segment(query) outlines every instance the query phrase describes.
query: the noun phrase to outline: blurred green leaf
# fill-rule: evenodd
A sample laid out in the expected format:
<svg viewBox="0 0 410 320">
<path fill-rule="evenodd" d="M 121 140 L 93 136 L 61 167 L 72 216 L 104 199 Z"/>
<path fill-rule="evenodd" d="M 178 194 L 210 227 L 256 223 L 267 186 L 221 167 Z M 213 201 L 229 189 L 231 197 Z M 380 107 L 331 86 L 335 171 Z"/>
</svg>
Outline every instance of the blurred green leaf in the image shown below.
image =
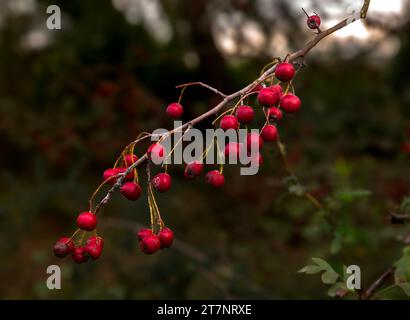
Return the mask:
<svg viewBox="0 0 410 320">
<path fill-rule="evenodd" d="M 323 283 L 326 284 L 334 284 L 340 277 L 340 275 L 335 271 L 334 270 L 329 263 L 324 260 L 320 258 L 318 258 L 312 257 L 312 261 L 316 264 L 314 265 L 310 265 L 306 266 L 300 270 L 299 269 L 299 273 L 314 274 L 324 271 L 321 277 Z"/>
<path fill-rule="evenodd" d="M 400 284 L 410 282 L 410 246 L 408 246 L 403 249 L 403 254 L 401 258 L 396 262 L 396 267 L 394 276 L 395 278 L 395 282 L 396 284 Z"/>
<path fill-rule="evenodd" d="M 339 278 L 340 277 L 338 273 L 333 270 L 328 270 L 322 274 L 322 282 L 325 284 L 332 284 L 336 283 L 336 282 Z"/>
<path fill-rule="evenodd" d="M 298 273 L 314 274 L 318 273 L 323 270 L 322 267 L 321 267 L 317 265 L 307 265 L 298 271 Z"/>
<path fill-rule="evenodd" d="M 316 264 L 322 268 L 322 270 L 333 270 L 333 269 L 328 262 L 320 258 L 312 257 L 312 259 Z"/>
<path fill-rule="evenodd" d="M 344 203 L 349 203 L 355 200 L 368 197 L 371 195 L 371 191 L 367 190 L 359 190 L 347 189 L 337 192 L 335 196 L 338 200 Z"/>
</svg>

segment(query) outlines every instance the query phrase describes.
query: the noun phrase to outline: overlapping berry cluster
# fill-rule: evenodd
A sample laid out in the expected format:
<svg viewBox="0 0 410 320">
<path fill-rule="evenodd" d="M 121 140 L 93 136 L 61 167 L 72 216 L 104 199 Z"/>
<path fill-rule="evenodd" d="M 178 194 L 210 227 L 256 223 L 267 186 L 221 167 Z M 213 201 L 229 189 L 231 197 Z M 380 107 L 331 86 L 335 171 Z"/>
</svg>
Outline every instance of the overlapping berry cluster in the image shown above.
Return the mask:
<svg viewBox="0 0 410 320">
<path fill-rule="evenodd" d="M 97 235 L 96 229 L 98 220 L 95 212 L 87 211 L 89 212 L 83 212 L 78 215 L 76 223 L 78 227 L 77 231 L 69 238 L 65 237 L 60 238 L 55 244 L 53 249 L 56 256 L 62 258 L 71 254 L 74 262 L 79 263 L 83 263 L 91 259 L 96 260 L 101 256 L 104 243 L 103 238 Z M 162 220 L 160 220 L 160 228 L 158 234 L 149 229 L 142 229 L 138 234 L 141 251 L 147 254 L 151 254 L 163 248 L 167 248 L 171 246 L 173 241 L 173 233 L 171 229 L 163 226 Z M 124 177 L 123 181 L 120 188 L 120 193 L 129 200 L 134 201 L 138 200 L 143 190 L 138 182 L 138 171 L 135 169 Z M 125 172 L 127 168 L 137 161 L 138 157 L 134 154 L 127 154 L 123 156 L 122 162 L 123 166 L 111 168 L 104 171 L 103 176 L 104 181 L 97 191 L 105 184 L 114 185 L 118 180 L 118 175 Z M 171 187 L 171 178 L 169 174 L 165 173 L 159 173 L 151 181 L 153 188 L 159 192 L 165 192 Z M 150 155 L 154 152 L 159 156 L 163 156 L 164 150 L 162 146 L 158 144 L 152 144 L 148 150 Z M 84 237 L 87 232 L 94 232 L 94 235 L 90 236 L 84 243 Z M 75 240 L 76 236 L 79 232 L 83 232 L 79 240 Z"/>
<path fill-rule="evenodd" d="M 75 245 L 73 238 L 63 237 L 58 240 L 54 246 L 54 254 L 58 257 L 62 258 L 68 256 L 70 253 L 74 262 L 79 263 L 84 263 L 90 259 L 97 260 L 101 256 L 104 243 L 103 238 L 98 236 L 92 236 L 87 239 L 84 246 Z M 82 214 L 87 214 L 90 212 L 86 212 Z"/>
<path fill-rule="evenodd" d="M 290 84 L 295 75 L 295 69 L 292 63 L 282 62 L 276 66 L 275 76 L 279 80 L 279 84 L 274 84 L 267 86 L 263 84 L 259 84 L 248 93 L 248 95 L 257 94 L 257 99 L 265 115 L 266 121 L 259 134 L 254 132 L 249 132 L 244 143 L 230 142 L 224 146 L 224 154 L 226 158 L 233 157 L 240 158 L 242 154 L 246 153 L 251 157 L 249 165 L 255 162 L 262 166 L 263 158 L 260 152 L 252 155 L 249 150 L 260 150 L 265 142 L 275 142 L 278 138 L 277 124 L 283 119 L 283 113 L 294 113 L 298 112 L 301 106 L 301 100 L 293 93 L 289 93 L 289 89 L 293 88 Z M 222 116 L 219 123 L 219 127 L 223 130 L 238 130 L 241 125 L 247 126 L 254 120 L 255 114 L 254 108 L 248 105 L 239 105 L 229 110 L 231 114 L 226 114 Z M 225 180 L 222 169 L 218 170 L 211 170 L 206 175 L 206 182 L 215 187 L 223 187 Z M 203 171 L 203 165 L 201 161 L 197 160 L 185 166 L 185 177 L 192 179 L 200 175 Z M 171 103 L 167 109 L 167 114 L 174 119 L 180 118 L 183 113 L 183 107 L 178 103 Z"/>
<path fill-rule="evenodd" d="M 258 83 L 246 93 L 246 97 L 255 94 L 264 114 L 266 120 L 259 133 L 255 132 L 248 132 L 244 142 L 230 142 L 225 145 L 223 152 L 225 158 L 240 158 L 242 154 L 247 154 L 249 159 L 249 166 L 256 162 L 259 167 L 263 162 L 263 158 L 260 152 L 264 143 L 275 142 L 278 138 L 277 124 L 282 120 L 284 113 L 294 113 L 300 110 L 301 100 L 293 93 L 293 87 L 291 83 L 295 75 L 295 69 L 293 64 L 286 62 L 278 62 L 276 66 L 275 73 L 268 78 Z M 80 213 L 77 219 L 78 230 L 69 238 L 64 237 L 58 240 L 54 247 L 55 256 L 64 257 L 71 254 L 74 261 L 78 263 L 86 262 L 90 257 L 94 260 L 100 257 L 103 247 L 103 240 L 96 232 L 98 208 L 93 210 L 91 201 L 104 184 L 119 186 L 120 193 L 128 200 L 135 201 L 141 197 L 142 188 L 139 183 L 137 167 L 133 165 L 140 159 L 133 153 L 136 142 L 126 147 L 112 169 L 111 167 L 103 172 L 103 182 L 98 188 L 90 200 L 90 211 Z M 165 164 L 165 172 L 161 172 L 152 177 L 148 176 L 147 191 L 151 222 L 151 229 L 143 229 L 138 232 L 141 252 L 151 254 L 163 248 L 169 248 L 172 244 L 174 235 L 171 229 L 165 226 L 160 214 L 153 190 L 163 194 L 171 188 L 172 179 Z M 214 123 L 219 120 L 219 127 L 223 130 L 237 130 L 242 126 L 247 126 L 254 120 L 255 112 L 251 106 L 243 104 L 245 97 L 242 97 L 235 106 L 231 108 L 215 119 Z M 207 147 L 201 158 L 187 164 L 184 171 L 185 178 L 191 180 L 201 175 L 204 170 L 203 161 L 209 149 L 213 147 L 214 140 L 211 145 Z M 206 183 L 216 188 L 222 187 L 226 181 L 223 172 L 223 163 L 218 170 L 214 169 L 207 172 L 205 178 Z M 148 163 L 154 163 L 153 158 L 162 160 L 169 156 L 160 141 L 149 146 L 146 153 Z M 182 116 L 184 109 L 178 101 L 167 106 L 166 113 L 173 119 L 178 119 Z M 84 238 L 88 231 L 94 233 L 84 244 Z M 274 85 L 274 76 L 278 81 Z M 259 150 L 256 154 L 250 150 Z M 81 236 L 77 237 L 79 232 Z"/>
</svg>

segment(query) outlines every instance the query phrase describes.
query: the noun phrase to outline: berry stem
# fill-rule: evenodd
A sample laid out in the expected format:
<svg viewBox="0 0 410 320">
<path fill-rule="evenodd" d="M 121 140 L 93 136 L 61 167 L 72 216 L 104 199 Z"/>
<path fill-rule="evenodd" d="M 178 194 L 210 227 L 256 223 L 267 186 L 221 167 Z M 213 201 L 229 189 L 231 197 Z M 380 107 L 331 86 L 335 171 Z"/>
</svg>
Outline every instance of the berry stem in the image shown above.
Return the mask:
<svg viewBox="0 0 410 320">
<path fill-rule="evenodd" d="M 96 196 L 103 186 L 109 181 L 115 177 L 109 177 L 100 184 L 93 193 L 89 200 L 89 212 L 92 212 L 93 210 L 93 201 Z M 117 177 L 118 175 L 114 176 Z"/>
<path fill-rule="evenodd" d="M 242 104 L 244 100 L 248 98 L 249 96 L 254 95 L 259 93 L 256 91 L 254 92 L 250 92 L 246 94 L 240 99 L 238 101 L 235 106 L 235 108 L 241 104 Z"/>
<path fill-rule="evenodd" d="M 224 165 L 223 164 L 224 161 L 222 161 L 223 159 L 221 156 L 221 150 L 220 150 L 218 141 L 216 141 L 217 150 L 217 157 L 219 162 L 220 160 L 220 167 L 219 171 L 221 175 L 223 172 Z M 214 139 L 216 140 L 216 138 Z"/>
<path fill-rule="evenodd" d="M 364 3 L 364 4 L 361 10 L 360 18 L 362 19 L 366 19 L 368 10 L 369 9 L 370 1 L 371 0 L 365 0 Z"/>
<path fill-rule="evenodd" d="M 71 240 L 74 239 L 74 238 L 78 233 L 81 229 L 79 228 L 77 228 L 75 232 L 72 234 L 70 238 Z"/>
<path fill-rule="evenodd" d="M 161 229 L 165 226 L 164 225 L 163 220 L 162 220 L 158 206 L 156 202 L 155 197 L 153 190 L 151 178 L 150 160 L 147 164 L 147 169 L 148 191 L 148 201 L 150 209 L 151 224 L 151 228 L 154 233 L 155 231 L 155 225 L 157 224 L 160 230 Z"/>
<path fill-rule="evenodd" d="M 236 107 L 232 107 L 234 108 L 231 108 L 225 111 L 217 117 L 216 117 L 212 123 L 214 126 L 216 122 L 225 115 L 233 111 L 233 109 L 234 111 Z"/>
<path fill-rule="evenodd" d="M 307 12 L 306 12 L 304 8 L 302 8 L 302 10 L 309 19 L 309 16 Z"/>
<path fill-rule="evenodd" d="M 178 104 L 180 104 L 183 96 L 184 91 L 186 90 L 187 86 L 183 86 L 183 87 L 180 93 L 178 100 Z"/>
<path fill-rule="evenodd" d="M 181 87 L 185 88 L 189 86 L 193 86 L 198 85 L 196 86 L 201 86 L 208 89 L 213 92 L 219 95 L 223 98 L 226 98 L 227 96 L 227 95 L 221 92 L 217 89 L 209 85 L 202 82 L 190 82 L 192 83 L 187 83 L 176 86 L 176 88 L 181 88 Z M 182 95 L 182 92 L 181 93 Z"/>
<path fill-rule="evenodd" d="M 260 72 L 260 75 L 264 74 L 265 70 L 268 68 L 275 66 L 280 60 L 279 58 L 274 58 L 272 61 L 267 64 L 263 66 Z"/>
<path fill-rule="evenodd" d="M 201 161 L 205 160 L 210 150 L 213 146 L 214 144 L 214 140 L 212 140 L 210 144 L 202 154 L 201 159 Z"/>
<path fill-rule="evenodd" d="M 154 232 L 154 209 L 152 204 L 151 195 L 151 189 L 152 187 L 151 182 L 150 163 L 150 159 L 149 161 L 148 159 L 146 168 L 147 174 L 148 187 L 147 196 L 150 214 L 150 218 L 151 228 L 152 232 Z"/>
<path fill-rule="evenodd" d="M 183 140 L 184 135 L 190 130 L 192 129 L 192 126 L 188 126 L 188 127 L 182 134 L 182 135 L 174 145 L 170 152 L 168 153 L 164 159 L 163 164 L 164 162 L 163 166 L 167 167 L 167 160 L 170 158 L 177 147 Z"/>
</svg>

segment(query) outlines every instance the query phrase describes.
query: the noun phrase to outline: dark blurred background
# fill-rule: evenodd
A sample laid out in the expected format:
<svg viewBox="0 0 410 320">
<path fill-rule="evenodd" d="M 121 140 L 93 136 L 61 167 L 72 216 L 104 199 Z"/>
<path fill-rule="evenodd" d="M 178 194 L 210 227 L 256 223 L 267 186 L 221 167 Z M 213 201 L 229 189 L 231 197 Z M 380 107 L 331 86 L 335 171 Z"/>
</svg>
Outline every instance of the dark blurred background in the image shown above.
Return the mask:
<svg viewBox="0 0 410 320">
<path fill-rule="evenodd" d="M 207 0 L 72 0 L 68 1 L 0 0 L 0 133 L 1 137 L 0 208 L 0 298 L 134 299 L 163 298 L 327 298 L 326 289 L 318 276 L 301 275 L 296 272 L 313 257 L 325 258 L 336 266 L 356 264 L 362 268 L 363 285 L 367 285 L 399 257 L 409 230 L 406 226 L 391 226 L 385 218 L 389 208 L 396 208 L 410 192 L 410 156 L 410 0 L 372 0 L 366 23 L 356 22 L 322 42 L 306 59 L 306 65 L 295 81 L 296 91 L 303 101 L 301 112 L 284 120 L 279 130 L 291 163 L 302 184 L 329 207 L 337 225 L 332 231 L 321 213 L 286 183 L 287 175 L 274 144 L 264 149 L 265 162 L 258 176 L 240 176 L 236 167 L 226 169 L 227 183 L 221 191 L 211 190 L 202 180 L 184 181 L 181 167 L 170 167 L 174 179 L 172 191 L 158 196 L 161 213 L 178 238 L 177 247 L 147 257 L 139 251 L 134 229 L 150 221 L 145 199 L 132 203 L 117 195 L 102 212 L 99 231 L 106 243 L 102 257 L 98 262 L 76 265 L 68 258 L 60 261 L 52 255 L 52 246 L 58 237 L 73 233 L 76 214 L 86 209 L 88 198 L 101 180 L 101 173 L 114 162 L 123 147 L 141 132 L 173 125 L 164 112 L 166 105 L 179 97 L 175 85 L 192 81 L 203 81 L 228 93 L 238 90 L 258 76 L 261 68 L 273 58 L 301 48 L 315 34 L 307 28 L 302 8 L 321 15 L 325 28 L 347 16 L 351 7 L 360 8 L 362 1 Z M 218 101 L 218 97 L 200 88 L 189 88 L 183 100 L 186 120 L 204 112 Z M 62 290 L 49 291 L 45 286 L 46 266 L 59 263 L 63 270 Z M 60 5 L 62 13 L 62 30 L 47 30 L 46 25 L 46 7 L 52 4 Z M 145 144 L 136 153 L 144 154 Z"/>
</svg>

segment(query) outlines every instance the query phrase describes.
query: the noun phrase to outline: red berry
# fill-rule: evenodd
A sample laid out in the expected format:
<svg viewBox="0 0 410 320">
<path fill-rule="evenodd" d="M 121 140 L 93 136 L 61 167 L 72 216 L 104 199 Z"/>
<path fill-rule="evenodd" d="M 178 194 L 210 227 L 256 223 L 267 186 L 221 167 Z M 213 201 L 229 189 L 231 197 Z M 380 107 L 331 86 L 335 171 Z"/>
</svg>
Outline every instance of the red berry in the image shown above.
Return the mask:
<svg viewBox="0 0 410 320">
<path fill-rule="evenodd" d="M 202 174 L 203 170 L 203 164 L 199 161 L 193 161 L 186 166 L 184 172 L 184 176 L 188 179 L 193 179 Z"/>
<path fill-rule="evenodd" d="M 156 144 L 153 144 L 148 148 L 147 153 L 148 159 L 152 160 L 155 163 L 160 163 L 164 159 L 166 152 L 165 153 L 165 148 L 160 144 L 158 143 L 154 143 Z"/>
<path fill-rule="evenodd" d="M 146 236 L 151 235 L 152 235 L 152 230 L 150 229 L 140 229 L 137 234 L 138 238 L 139 241 L 143 240 Z"/>
<path fill-rule="evenodd" d="M 169 190 L 171 186 L 171 177 L 169 174 L 165 173 L 158 173 L 152 180 L 152 184 L 155 190 L 159 192 L 165 192 Z"/>
<path fill-rule="evenodd" d="M 168 115 L 170 117 L 174 119 L 178 119 L 182 116 L 183 112 L 183 108 L 181 104 L 177 103 L 172 103 L 167 106 L 166 112 Z"/>
<path fill-rule="evenodd" d="M 89 257 L 85 248 L 80 246 L 81 247 L 76 247 L 73 249 L 72 256 L 73 260 L 78 264 L 83 263 L 87 261 Z"/>
<path fill-rule="evenodd" d="M 106 170 L 105 170 L 103 174 L 103 179 L 105 182 L 106 180 L 108 184 L 113 185 L 115 182 L 116 184 L 117 179 L 118 178 L 114 177 L 120 173 L 117 168 L 111 168 Z"/>
<path fill-rule="evenodd" d="M 288 113 L 294 113 L 298 112 L 301 106 L 301 101 L 296 95 L 290 94 L 288 94 L 284 96 L 281 101 L 280 106 L 283 110 L 284 111 Z"/>
<path fill-rule="evenodd" d="M 145 236 L 140 243 L 140 245 L 141 251 L 145 253 L 146 254 L 152 254 L 159 250 L 161 247 L 161 243 L 160 239 L 157 235 L 153 234 L 152 234 Z"/>
<path fill-rule="evenodd" d="M 123 160 L 124 166 L 128 167 L 132 165 L 133 163 L 137 162 L 138 158 L 139 157 L 134 154 L 129 154 L 125 156 Z"/>
<path fill-rule="evenodd" d="M 248 123 L 252 121 L 254 117 L 254 111 L 252 107 L 243 105 L 241 106 L 239 106 L 236 110 L 236 117 L 239 122 L 244 124 Z"/>
<path fill-rule="evenodd" d="M 117 175 L 126 171 L 127 168 L 123 167 L 120 167 L 116 168 L 112 168 L 105 170 L 103 176 L 103 180 L 107 182 L 108 184 L 112 185 L 117 182 L 118 178 Z M 129 181 L 134 179 L 134 171 L 132 171 L 122 180 L 127 181 Z"/>
<path fill-rule="evenodd" d="M 82 212 L 84 213 L 80 213 L 77 218 L 77 224 L 79 228 L 87 231 L 91 231 L 94 230 L 97 224 L 97 219 L 96 215 L 91 212 Z"/>
<path fill-rule="evenodd" d="M 103 248 L 104 246 L 104 241 L 102 237 L 98 236 L 92 236 L 88 238 L 86 242 L 86 246 L 92 243 L 95 243 Z"/>
<path fill-rule="evenodd" d="M 261 133 L 261 136 L 264 142 L 271 142 L 276 141 L 276 140 L 278 137 L 278 133 L 277 128 L 273 125 L 267 125 L 262 129 Z"/>
<path fill-rule="evenodd" d="M 174 236 L 174 235 L 173 231 L 169 228 L 166 227 L 161 230 L 158 235 L 161 243 L 161 248 L 167 248 L 171 246 L 173 242 Z"/>
<path fill-rule="evenodd" d="M 280 101 L 280 97 L 277 91 L 272 89 L 268 87 L 269 88 L 265 88 L 261 89 L 258 95 L 258 101 L 259 105 L 266 107 L 276 106 L 279 102 Z"/>
<path fill-rule="evenodd" d="M 269 108 L 267 113 L 270 121 L 276 122 L 280 121 L 283 117 L 283 113 L 282 112 L 279 108 L 275 107 L 270 107 L 272 108 Z"/>
<path fill-rule="evenodd" d="M 84 247 L 86 253 L 94 260 L 98 259 L 101 256 L 102 252 L 102 246 L 100 245 L 96 242 L 92 242 L 88 244 Z"/>
<path fill-rule="evenodd" d="M 126 182 L 121 186 L 120 191 L 123 196 L 129 200 L 134 201 L 138 199 L 140 197 L 142 190 L 139 184 L 135 182 Z"/>
<path fill-rule="evenodd" d="M 246 146 L 249 153 L 252 149 L 256 150 L 260 150 L 262 148 L 263 144 L 263 140 L 258 133 L 254 132 L 251 132 L 247 134 L 246 141 Z"/>
<path fill-rule="evenodd" d="M 275 74 L 276 76 L 280 81 L 287 82 L 291 81 L 294 77 L 295 73 L 295 70 L 293 64 L 285 62 L 281 63 L 279 63 L 276 68 Z"/>
<path fill-rule="evenodd" d="M 58 257 L 64 257 L 71 253 L 72 252 L 74 248 L 74 244 L 71 238 L 66 237 L 62 237 L 56 242 L 53 248 L 54 254 Z"/>
<path fill-rule="evenodd" d="M 225 182 L 225 179 L 223 175 L 217 170 L 211 170 L 213 171 L 209 171 L 206 175 L 206 182 L 210 184 L 214 187 L 218 188 L 223 186 Z"/>
<path fill-rule="evenodd" d="M 131 170 L 123 179 L 123 181 L 130 181 L 134 180 L 135 176 L 135 174 L 134 170 Z M 117 169 L 119 173 L 122 173 L 126 171 L 128 169 L 125 167 L 118 167 Z"/>
<path fill-rule="evenodd" d="M 237 130 L 239 126 L 238 120 L 237 120 L 235 116 L 231 115 L 227 115 L 223 116 L 220 122 L 220 127 L 224 130 L 232 129 Z"/>
<path fill-rule="evenodd" d="M 274 85 L 267 87 L 271 90 L 277 93 L 279 97 L 280 100 L 283 96 L 283 90 L 281 86 L 277 84 L 278 85 Z"/>
<path fill-rule="evenodd" d="M 243 144 L 241 143 L 234 142 L 229 142 L 225 147 L 224 149 L 224 153 L 226 158 L 230 159 L 230 158 L 238 160 L 242 153 L 243 148 Z"/>
<path fill-rule="evenodd" d="M 320 26 L 321 22 L 321 18 L 318 15 L 314 14 L 316 15 L 309 16 L 307 20 L 307 24 L 310 29 L 318 29 Z"/>
</svg>

